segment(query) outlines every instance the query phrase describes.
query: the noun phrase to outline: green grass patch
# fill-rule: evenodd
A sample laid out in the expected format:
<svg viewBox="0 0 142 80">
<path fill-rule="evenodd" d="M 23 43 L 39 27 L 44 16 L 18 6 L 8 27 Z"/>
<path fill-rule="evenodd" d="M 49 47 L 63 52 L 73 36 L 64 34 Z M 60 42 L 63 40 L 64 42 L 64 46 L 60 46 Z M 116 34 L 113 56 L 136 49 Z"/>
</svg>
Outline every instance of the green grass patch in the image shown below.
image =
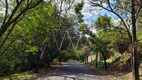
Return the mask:
<svg viewBox="0 0 142 80">
<path fill-rule="evenodd" d="M 97 66 L 96 70 L 104 72 L 105 70 L 104 60 L 103 60 L 99 62 Z M 106 60 L 107 64 L 108 67 L 108 64 L 113 63 L 115 61 L 116 62 L 120 60 L 121 59 L 115 59 L 115 60 L 112 58 L 110 58 Z M 94 65 L 96 64 L 92 65 L 92 67 L 93 65 L 95 69 L 95 66 Z"/>
<path fill-rule="evenodd" d="M 114 61 L 111 62 L 114 63 L 115 63 L 120 61 L 121 57 L 117 57 Z"/>
<path fill-rule="evenodd" d="M 102 61 L 98 63 L 96 70 L 104 72 L 102 71 L 105 71 L 104 62 L 105 61 Z"/>
<path fill-rule="evenodd" d="M 27 80 L 36 75 L 35 73 L 31 72 L 24 72 L 22 73 L 16 73 L 11 75 L 11 78 L 14 80 L 16 79 L 21 80 Z M 0 77 L 0 80 L 9 80 L 9 77 L 7 76 L 5 77 Z"/>
</svg>

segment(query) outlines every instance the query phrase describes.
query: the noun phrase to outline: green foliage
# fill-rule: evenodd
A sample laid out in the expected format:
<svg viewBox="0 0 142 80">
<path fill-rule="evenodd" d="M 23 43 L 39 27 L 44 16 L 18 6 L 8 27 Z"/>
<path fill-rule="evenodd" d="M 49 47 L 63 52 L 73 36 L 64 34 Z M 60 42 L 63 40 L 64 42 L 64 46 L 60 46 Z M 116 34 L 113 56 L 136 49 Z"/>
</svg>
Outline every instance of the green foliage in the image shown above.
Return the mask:
<svg viewBox="0 0 142 80">
<path fill-rule="evenodd" d="M 76 15 L 77 13 L 78 21 L 79 23 L 83 22 L 83 18 L 82 20 L 83 16 L 81 12 L 81 11 L 83 7 L 84 3 L 82 0 L 80 3 L 76 3 L 74 6 L 74 11 Z"/>
<path fill-rule="evenodd" d="M 81 31 L 85 31 L 87 27 L 87 25 L 83 23 L 81 24 L 80 25 L 79 31 L 80 30 Z"/>
<path fill-rule="evenodd" d="M 82 1 L 74 5 L 74 11 L 78 19 L 78 20 L 77 24 L 76 21 L 72 16 L 68 18 L 68 15 L 58 8 L 58 3 L 55 3 L 57 2 L 51 0 L 49 3 L 45 2 L 30 10 L 22 16 L 22 14 L 19 18 L 21 20 L 17 23 L 7 39 L 3 47 L 1 48 L 0 53 L 0 76 L 4 76 L 18 72 L 34 69 L 39 61 L 40 56 L 42 51 L 42 49 L 45 43 L 48 43 L 48 47 L 47 54 L 43 63 L 43 65 L 50 63 L 55 59 L 59 59 L 60 63 L 62 61 L 66 61 L 69 59 L 76 59 L 81 61 L 85 61 L 83 60 L 90 55 L 89 53 L 92 49 L 93 47 L 93 51 L 102 53 L 103 57 L 107 59 L 112 55 L 115 53 L 110 53 L 110 49 L 112 49 L 117 52 L 117 51 L 120 53 L 124 53 L 125 51 L 129 51 L 130 43 L 127 32 L 122 26 L 116 27 L 114 27 L 114 23 L 112 22 L 112 18 L 107 16 L 107 15 L 100 16 L 94 21 L 97 32 L 95 33 L 91 32 L 88 27 L 88 25 L 83 23 L 83 16 L 81 12 L 82 8 L 83 8 L 84 2 Z M 24 0 L 12 18 L 13 19 L 25 8 L 27 4 L 26 2 L 27 0 Z M 141 15 L 139 15 L 138 26 L 139 26 L 137 34 L 138 39 L 142 39 L 141 28 Z M 11 25 L 6 29 L 8 29 L 2 37 L 1 36 L 0 43 L 2 43 L 3 42 L 8 33 L 12 27 L 12 25 Z M 12 9 L 18 4 L 14 1 L 10 0 L 9 4 L 11 5 L 9 7 L 11 11 Z M 33 5 L 38 0 L 28 0 L 30 4 L 29 7 Z M 0 13 L 0 25 L 1 25 L 4 19 L 4 15 Z M 69 30 L 69 33 L 73 44 L 68 43 L 70 42 L 69 36 L 67 36 L 66 30 Z M 78 40 L 79 37 L 81 39 L 78 43 L 78 47 L 75 49 L 70 46 L 76 46 L 76 44 Z M 65 40 L 64 40 L 60 49 L 58 48 L 61 44 L 63 37 L 64 33 L 65 34 Z M 69 4 L 73 1 L 69 0 L 65 0 L 65 3 Z M 102 67 L 103 67 L 104 62 L 103 61 L 97 66 Z M 122 6 L 121 4 L 119 8 L 127 7 L 127 3 Z M 54 37 L 52 31 L 54 31 L 55 36 Z M 119 58 L 115 60 L 117 61 L 121 60 Z M 108 3 L 108 1 L 106 0 L 103 2 Z M 90 36 L 86 38 L 86 34 Z M 55 38 L 57 43 L 56 45 L 55 40 Z M 10 17 L 8 15 L 7 19 Z M 109 60 L 105 60 L 108 61 L 109 63 Z"/>
<path fill-rule="evenodd" d="M 3 14 L 0 13 L 0 27 L 3 21 Z"/>
<path fill-rule="evenodd" d="M 96 27 L 95 25 L 96 29 L 97 27 L 97 35 L 91 38 L 91 41 L 95 43 L 94 50 L 98 52 L 99 51 L 101 51 L 103 53 L 107 53 L 109 49 L 110 50 L 111 48 L 116 49 L 114 50 L 121 52 L 119 53 L 124 53 L 126 50 L 127 52 L 130 46 L 130 43 L 128 39 L 129 39 L 127 36 L 127 32 L 124 31 L 126 30 L 120 27 L 113 27 L 113 23 L 111 22 L 111 18 L 106 16 L 105 14 L 104 16 L 100 16 L 95 22 Z"/>
<path fill-rule="evenodd" d="M 11 77 L 13 79 L 20 79 L 27 80 L 31 78 L 37 74 L 30 72 L 23 72 L 25 73 L 20 73 L 12 74 Z M 0 77 L 0 80 L 9 80 L 9 77 L 7 76 L 5 77 Z"/>
<path fill-rule="evenodd" d="M 109 17 L 106 15 L 102 16 L 99 16 L 95 22 L 96 29 L 99 30 L 103 30 L 107 31 L 107 30 L 112 28 L 114 25 L 111 21 L 111 17 Z"/>
<path fill-rule="evenodd" d="M 82 61 L 84 61 L 84 57 L 86 56 L 84 52 L 82 51 L 78 51 L 80 50 L 76 51 L 72 49 L 68 50 L 70 51 L 63 50 L 65 51 L 60 52 L 59 58 L 58 56 L 59 61 L 63 61 L 61 60 L 66 61 L 70 59 L 76 59 Z"/>
<path fill-rule="evenodd" d="M 61 54 L 63 53 L 55 53 L 57 52 L 57 48 L 55 43 L 54 40 L 53 35 L 51 31 L 55 29 L 61 29 L 65 30 L 66 28 L 71 29 L 73 26 L 74 25 L 72 20 L 66 16 L 66 17 L 57 14 L 60 12 L 55 3 L 55 5 L 51 3 L 49 4 L 45 2 L 46 3 L 41 4 L 35 8 L 33 9 L 32 9 L 25 14 L 23 18 L 22 17 L 19 23 L 18 23 L 10 34 L 5 44 L 2 48 L 0 54 L 0 65 L 3 65 L 1 66 L 0 67 L 0 76 L 3 76 L 18 72 L 34 69 L 39 61 L 39 56 L 40 58 L 42 48 L 44 44 L 45 43 L 49 43 L 48 47 L 47 54 L 45 61 L 45 64 L 50 63 L 56 58 L 63 55 Z M 59 38 L 57 40 L 57 42 L 61 42 L 61 35 L 55 37 Z M 2 42 L 6 36 L 6 34 L 4 34 L 4 35 L 0 40 L 0 42 Z M 55 35 L 61 34 L 60 33 L 60 31 L 58 30 L 57 31 L 55 30 Z M 67 44 L 63 44 L 64 46 L 64 48 L 62 49 L 66 49 L 68 45 L 68 43 Z M 77 35 L 73 31 L 71 35 Z M 20 8 L 25 7 L 24 3 Z M 2 20 L 1 18 L 0 16 L 0 20 Z M 70 40 L 65 41 L 67 42 Z M 9 31 L 5 32 L 8 33 L 8 32 Z M 10 25 L 10 27 L 9 30 L 11 27 Z M 33 0 L 32 2 L 34 2 Z M 12 45 L 11 43 L 12 41 Z"/>
<path fill-rule="evenodd" d="M 80 3 L 76 3 L 74 6 L 74 10 L 76 14 L 80 13 L 80 11 L 81 11 L 84 4 L 84 2 L 82 0 Z"/>
</svg>

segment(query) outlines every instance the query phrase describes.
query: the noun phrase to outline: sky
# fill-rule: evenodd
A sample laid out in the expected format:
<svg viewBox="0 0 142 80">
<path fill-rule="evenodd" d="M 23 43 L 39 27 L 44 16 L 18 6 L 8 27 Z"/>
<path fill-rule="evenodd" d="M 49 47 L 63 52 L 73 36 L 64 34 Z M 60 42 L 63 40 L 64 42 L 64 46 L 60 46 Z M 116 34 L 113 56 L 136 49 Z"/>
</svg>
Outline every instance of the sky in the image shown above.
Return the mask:
<svg viewBox="0 0 142 80">
<path fill-rule="evenodd" d="M 115 21 L 118 20 L 118 19 L 115 14 L 114 14 L 110 12 L 100 8 L 101 7 L 92 7 L 87 0 L 84 0 L 84 5 L 82 11 L 81 11 L 84 16 L 84 18 L 83 18 L 85 23 L 88 24 L 93 23 L 95 19 L 96 20 L 100 15 L 105 15 L 105 14 L 110 17 L 113 17 L 111 18 Z M 106 7 L 108 5 L 104 4 L 102 4 Z"/>
<path fill-rule="evenodd" d="M 95 7 L 91 6 L 87 0 L 84 0 L 84 5 L 82 11 L 81 11 L 84 16 L 83 19 L 84 19 L 84 23 L 87 24 L 88 24 L 88 26 L 93 33 L 96 33 L 96 30 L 94 26 L 93 27 L 90 27 L 99 16 L 104 15 L 108 15 L 106 16 L 112 17 L 112 22 L 117 23 L 119 21 L 118 17 L 114 14 L 110 12 L 99 7 Z M 107 7 L 106 3 L 105 5 L 104 3 L 103 6 Z M 76 0 L 78 1 L 80 0 Z"/>
</svg>

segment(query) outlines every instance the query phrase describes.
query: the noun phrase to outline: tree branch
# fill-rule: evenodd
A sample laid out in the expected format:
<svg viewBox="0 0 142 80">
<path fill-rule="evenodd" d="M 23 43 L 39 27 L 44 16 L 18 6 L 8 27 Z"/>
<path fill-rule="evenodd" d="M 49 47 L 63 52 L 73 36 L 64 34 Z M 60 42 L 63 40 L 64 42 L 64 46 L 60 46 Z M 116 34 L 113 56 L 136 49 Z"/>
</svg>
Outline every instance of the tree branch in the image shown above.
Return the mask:
<svg viewBox="0 0 142 80">
<path fill-rule="evenodd" d="M 5 0 L 6 6 L 5 15 L 4 20 L 2 24 L 2 25 L 5 24 L 6 18 L 7 20 L 8 8 L 8 2 L 9 1 Z"/>
<path fill-rule="evenodd" d="M 0 31 L 0 37 L 2 37 L 2 36 L 6 31 L 11 24 L 16 21 L 17 21 L 20 16 L 25 13 L 29 10 L 35 7 L 40 4 L 43 0 L 39 0 L 34 4 L 30 6 L 26 6 L 15 18 L 13 18 L 15 15 L 17 11 L 20 7 L 20 6 L 24 0 L 22 0 L 18 2 L 16 6 L 12 12 L 12 13 L 8 19 L 5 23 L 6 24 L 2 24 Z"/>
<path fill-rule="evenodd" d="M 114 14 L 120 18 L 123 23 L 125 28 L 126 28 L 128 35 L 130 39 L 131 42 L 132 40 L 132 36 L 129 29 L 128 28 L 127 24 L 126 23 L 122 17 L 113 10 L 110 4 L 110 0 L 108 0 L 108 5 L 111 10 Z"/>
</svg>

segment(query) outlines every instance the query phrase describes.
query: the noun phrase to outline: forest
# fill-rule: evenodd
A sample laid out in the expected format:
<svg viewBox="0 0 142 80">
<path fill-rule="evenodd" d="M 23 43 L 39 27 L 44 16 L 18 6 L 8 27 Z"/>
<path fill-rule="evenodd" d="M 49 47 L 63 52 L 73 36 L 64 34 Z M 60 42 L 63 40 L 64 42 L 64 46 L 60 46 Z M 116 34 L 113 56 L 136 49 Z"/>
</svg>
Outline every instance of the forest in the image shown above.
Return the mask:
<svg viewBox="0 0 142 80">
<path fill-rule="evenodd" d="M 102 73 L 106 75 L 116 77 L 111 80 L 142 80 L 142 0 L 0 0 L 0 80 L 37 80 L 35 79 L 30 79 L 34 76 L 37 75 L 45 70 L 51 69 L 55 70 L 54 67 L 61 66 L 65 63 L 71 60 L 79 62 L 79 64 L 86 66 L 97 74 Z M 92 80 L 88 78 L 89 79 L 71 79 L 74 80 Z M 107 80 L 105 79 L 96 79 L 99 80 Z M 52 80 L 58 80 L 57 78 Z M 60 80 L 66 80 L 65 78 Z M 38 79 L 41 80 L 45 80 L 43 79 Z M 47 80 L 51 80 L 49 79 L 44 79 Z M 95 17 L 94 19 L 93 14 Z"/>
</svg>

